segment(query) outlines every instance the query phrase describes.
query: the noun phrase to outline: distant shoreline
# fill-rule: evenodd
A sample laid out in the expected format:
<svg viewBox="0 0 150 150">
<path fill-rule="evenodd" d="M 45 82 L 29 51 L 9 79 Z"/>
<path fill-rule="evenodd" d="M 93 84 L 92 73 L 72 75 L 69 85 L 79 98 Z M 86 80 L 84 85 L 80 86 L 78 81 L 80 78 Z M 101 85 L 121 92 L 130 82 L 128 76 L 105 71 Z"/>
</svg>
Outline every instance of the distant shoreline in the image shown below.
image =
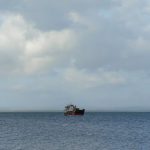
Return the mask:
<svg viewBox="0 0 150 150">
<path fill-rule="evenodd" d="M 150 111 L 87 111 L 84 113 L 150 113 Z M 0 111 L 0 113 L 63 113 L 63 111 Z"/>
</svg>

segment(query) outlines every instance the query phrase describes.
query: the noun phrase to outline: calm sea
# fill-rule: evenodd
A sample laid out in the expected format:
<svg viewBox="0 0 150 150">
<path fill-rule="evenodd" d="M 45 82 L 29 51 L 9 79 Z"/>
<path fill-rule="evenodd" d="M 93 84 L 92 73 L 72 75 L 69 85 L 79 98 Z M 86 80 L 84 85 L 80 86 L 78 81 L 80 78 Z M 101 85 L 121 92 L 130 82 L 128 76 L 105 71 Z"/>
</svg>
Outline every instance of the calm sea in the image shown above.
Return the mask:
<svg viewBox="0 0 150 150">
<path fill-rule="evenodd" d="M 150 113 L 86 113 L 85 116 L 75 116 L 69 117 L 63 116 L 63 113 L 0 113 L 0 150 L 150 150 Z"/>
</svg>

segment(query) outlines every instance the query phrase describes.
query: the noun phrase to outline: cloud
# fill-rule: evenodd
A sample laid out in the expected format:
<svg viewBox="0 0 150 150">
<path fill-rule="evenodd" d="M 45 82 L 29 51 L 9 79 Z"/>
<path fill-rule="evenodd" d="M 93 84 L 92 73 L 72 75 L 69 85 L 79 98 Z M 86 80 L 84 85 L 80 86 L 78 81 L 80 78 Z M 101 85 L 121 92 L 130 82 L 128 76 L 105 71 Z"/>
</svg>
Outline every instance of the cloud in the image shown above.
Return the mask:
<svg viewBox="0 0 150 150">
<path fill-rule="evenodd" d="M 69 12 L 68 16 L 72 23 L 79 25 L 82 27 L 82 31 L 84 27 L 85 28 L 87 29 L 85 30 L 92 30 L 93 29 L 94 31 L 94 24 L 92 24 L 91 20 L 88 19 L 90 18 L 83 16 L 77 12 L 73 11 L 71 12 Z"/>
<path fill-rule="evenodd" d="M 44 99 L 47 99 L 44 105 L 58 106 L 62 107 L 63 104 L 68 102 L 73 99 L 75 103 L 84 104 L 93 108 L 113 108 L 119 109 L 123 107 L 142 105 L 143 107 L 149 105 L 148 99 L 149 99 L 150 65 L 149 61 L 150 53 L 149 51 L 150 47 L 149 42 L 150 38 L 149 34 L 150 30 L 149 13 L 150 4 L 148 0 L 144 1 L 128 0 L 113 0 L 109 1 L 87 0 L 67 0 L 62 1 L 48 0 L 41 1 L 27 0 L 12 0 L 11 2 L 2 0 L 0 3 L 1 12 L 0 13 L 0 75 L 4 74 L 5 76 L 1 76 L 1 84 L 0 89 L 3 91 L 1 99 L 6 99 L 5 105 L 7 106 L 11 99 L 15 99 L 16 104 L 26 103 L 26 106 L 31 106 L 30 104 L 38 101 L 39 109 Z M 21 103 L 19 99 L 24 99 Z M 7 91 L 11 93 L 10 95 Z"/>
<path fill-rule="evenodd" d="M 102 86 L 107 85 L 122 85 L 126 84 L 126 79 L 124 75 L 119 72 L 103 70 L 104 69 L 99 69 L 95 72 L 92 73 L 85 70 L 84 69 L 80 70 L 76 68 L 69 68 L 64 71 L 64 78 L 66 81 L 71 83 L 80 88 L 90 88 Z"/>
<path fill-rule="evenodd" d="M 0 19 L 1 17 L 0 30 L 0 63 L 1 73 L 18 72 L 30 73 L 34 73 L 43 69 L 48 68 L 50 69 L 55 63 L 59 63 L 59 59 L 61 56 L 61 58 L 69 53 L 74 45 L 76 40 L 76 36 L 73 30 L 69 29 L 63 29 L 59 31 L 53 30 L 52 30 L 45 32 L 38 29 L 31 23 L 26 21 L 20 14 L 8 14 L 4 15 L 1 14 Z"/>
<path fill-rule="evenodd" d="M 31 40 L 27 42 L 26 47 L 25 54 L 26 64 L 25 71 L 29 72 L 35 70 L 41 69 L 45 67 L 48 68 L 55 66 L 56 62 L 57 64 L 64 56 L 69 54 L 71 50 L 75 43 L 75 33 L 72 31 L 68 29 L 67 30 L 57 31 L 52 31 L 44 33 L 39 33 L 37 37 L 35 37 Z"/>
</svg>

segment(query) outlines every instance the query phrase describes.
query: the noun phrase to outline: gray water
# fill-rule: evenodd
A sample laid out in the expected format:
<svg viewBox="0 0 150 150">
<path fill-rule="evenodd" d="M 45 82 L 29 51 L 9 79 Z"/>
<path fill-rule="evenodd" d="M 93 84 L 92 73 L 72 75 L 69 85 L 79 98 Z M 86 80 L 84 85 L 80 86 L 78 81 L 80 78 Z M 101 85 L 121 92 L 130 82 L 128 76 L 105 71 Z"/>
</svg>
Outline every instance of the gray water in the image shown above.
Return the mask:
<svg viewBox="0 0 150 150">
<path fill-rule="evenodd" d="M 85 116 L 68 116 L 70 117 L 63 116 L 63 113 L 0 113 L 0 150 L 150 150 L 150 113 L 86 113 Z"/>
</svg>

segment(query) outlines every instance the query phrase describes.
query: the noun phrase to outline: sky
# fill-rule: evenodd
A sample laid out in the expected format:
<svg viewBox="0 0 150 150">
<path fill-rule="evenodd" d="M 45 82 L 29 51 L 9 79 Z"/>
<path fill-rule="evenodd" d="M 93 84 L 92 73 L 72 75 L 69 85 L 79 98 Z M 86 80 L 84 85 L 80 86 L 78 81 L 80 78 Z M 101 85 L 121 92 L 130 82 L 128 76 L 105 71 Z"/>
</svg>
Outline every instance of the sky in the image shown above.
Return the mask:
<svg viewBox="0 0 150 150">
<path fill-rule="evenodd" d="M 66 104 L 74 104 L 89 111 L 150 111 L 150 41 L 150 0 L 57 0 L 0 0 L 0 91 L 0 111 L 50 111 L 63 110 Z"/>
</svg>

